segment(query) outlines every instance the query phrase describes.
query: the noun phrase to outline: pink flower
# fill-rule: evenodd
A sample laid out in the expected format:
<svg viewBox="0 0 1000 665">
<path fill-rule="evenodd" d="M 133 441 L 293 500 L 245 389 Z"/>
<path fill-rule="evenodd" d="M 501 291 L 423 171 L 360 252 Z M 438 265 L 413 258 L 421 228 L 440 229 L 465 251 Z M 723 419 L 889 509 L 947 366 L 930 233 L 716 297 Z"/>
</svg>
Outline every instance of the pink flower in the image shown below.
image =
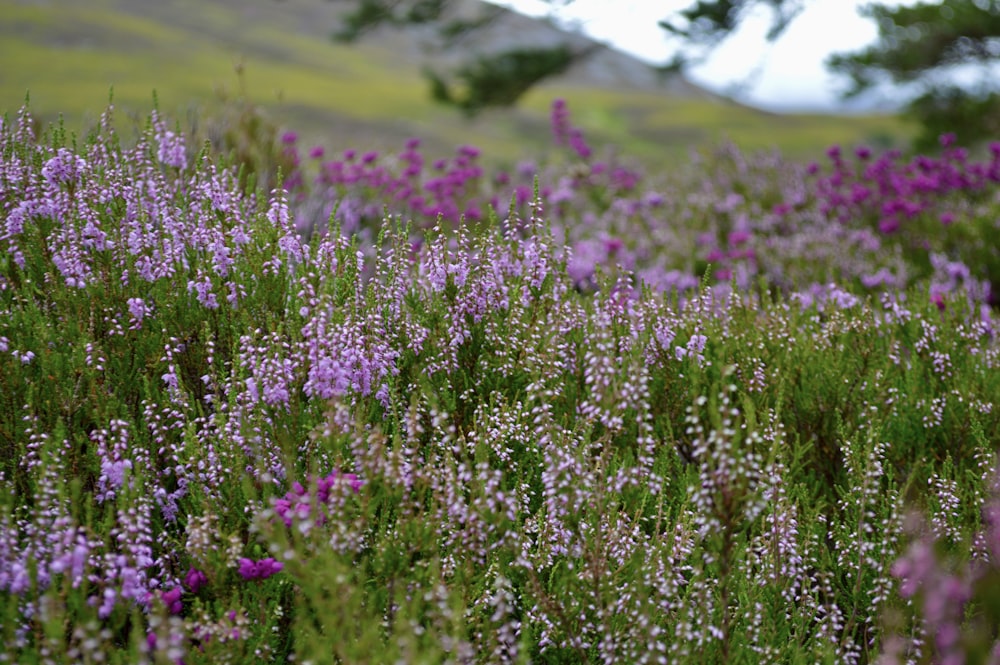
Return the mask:
<svg viewBox="0 0 1000 665">
<path fill-rule="evenodd" d="M 175 615 L 180 614 L 183 608 L 181 600 L 182 591 L 181 587 L 175 587 L 170 590 L 162 593 L 161 598 L 171 615 Z"/>
<path fill-rule="evenodd" d="M 185 576 L 184 581 L 185 585 L 191 593 L 195 593 L 207 583 L 207 578 L 203 572 L 198 569 L 191 567 Z"/>
<path fill-rule="evenodd" d="M 930 295 L 930 299 L 940 311 L 944 311 L 946 307 L 942 294 L 939 292 L 932 292 Z"/>
<path fill-rule="evenodd" d="M 261 580 L 266 579 L 279 572 L 283 569 L 283 564 L 270 557 L 257 561 L 247 558 L 240 558 L 238 573 L 246 580 Z"/>
</svg>

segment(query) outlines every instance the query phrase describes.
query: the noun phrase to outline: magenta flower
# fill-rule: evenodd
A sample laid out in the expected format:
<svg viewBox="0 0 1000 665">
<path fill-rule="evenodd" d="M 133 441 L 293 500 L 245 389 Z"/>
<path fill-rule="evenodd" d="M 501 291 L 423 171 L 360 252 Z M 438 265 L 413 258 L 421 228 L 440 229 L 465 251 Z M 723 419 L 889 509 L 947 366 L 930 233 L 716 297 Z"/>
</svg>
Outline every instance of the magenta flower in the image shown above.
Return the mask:
<svg viewBox="0 0 1000 665">
<path fill-rule="evenodd" d="M 879 231 L 883 234 L 888 235 L 897 231 L 900 225 L 898 219 L 893 216 L 888 216 L 879 221 L 878 225 Z"/>
<path fill-rule="evenodd" d="M 197 593 L 207 582 L 207 578 L 203 572 L 193 567 L 189 569 L 184 579 L 184 584 L 191 593 Z"/>
<path fill-rule="evenodd" d="M 553 101 L 551 109 L 551 114 L 550 118 L 554 141 L 558 145 L 565 145 L 567 141 L 569 129 L 569 114 L 567 109 L 565 100 L 560 98 Z"/>
<path fill-rule="evenodd" d="M 946 304 L 944 300 L 943 296 L 939 291 L 935 291 L 930 294 L 930 299 L 933 304 L 941 311 L 942 311 L 946 308 Z"/>
<path fill-rule="evenodd" d="M 258 567 L 256 562 L 248 558 L 241 558 L 238 572 L 245 580 L 258 579 Z"/>
<path fill-rule="evenodd" d="M 171 589 L 161 594 L 161 599 L 167 607 L 170 614 L 175 615 L 180 614 L 183 608 L 181 600 L 182 588 L 178 586 Z"/>
<path fill-rule="evenodd" d="M 257 561 L 247 558 L 241 558 L 238 573 L 246 580 L 266 579 L 283 570 L 283 564 L 270 557 Z"/>
<path fill-rule="evenodd" d="M 742 245 L 749 241 L 751 237 L 751 233 L 746 230 L 733 230 L 728 235 L 728 242 L 730 246 L 737 246 Z"/>
</svg>

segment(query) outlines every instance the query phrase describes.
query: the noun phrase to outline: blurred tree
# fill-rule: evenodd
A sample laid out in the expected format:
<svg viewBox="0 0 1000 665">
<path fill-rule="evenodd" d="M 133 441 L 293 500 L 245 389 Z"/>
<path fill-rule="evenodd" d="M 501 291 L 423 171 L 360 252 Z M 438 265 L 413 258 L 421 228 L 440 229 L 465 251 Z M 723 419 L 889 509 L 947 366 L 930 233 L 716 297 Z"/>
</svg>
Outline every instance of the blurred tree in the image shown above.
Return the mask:
<svg viewBox="0 0 1000 665">
<path fill-rule="evenodd" d="M 963 143 L 1000 135 L 1000 95 L 990 76 L 1000 56 L 1000 0 L 942 0 L 901 7 L 872 2 L 862 12 L 877 22 L 879 33 L 876 43 L 860 52 L 832 56 L 826 64 L 851 82 L 844 96 L 853 97 L 882 84 L 893 83 L 910 99 L 905 110 L 922 124 L 925 130 L 918 138 L 918 147 L 927 148 L 943 132 L 954 132 Z M 473 114 L 487 107 L 512 105 L 533 85 L 564 70 L 593 51 L 563 45 L 545 48 L 521 48 L 494 54 L 476 54 L 452 74 L 459 87 L 437 72 L 427 71 L 435 98 Z M 693 0 L 689 6 L 659 23 L 663 30 L 680 39 L 680 52 L 660 69 L 681 72 L 707 57 L 716 46 L 733 33 L 752 12 L 764 7 L 772 13 L 767 38 L 772 41 L 778 39 L 812 0 Z M 482 2 L 478 12 L 471 12 L 468 0 L 330 0 L 353 6 L 334 37 L 349 42 L 380 26 L 426 25 L 435 31 L 440 48 L 447 49 L 462 38 L 492 24 L 504 11 Z M 955 77 L 971 79 L 978 68 L 982 80 L 957 86 Z M 556 8 L 574 0 L 544 0 Z"/>
<path fill-rule="evenodd" d="M 453 75 L 459 80 L 460 92 L 456 92 L 453 86 L 443 79 L 440 74 L 428 68 L 424 73 L 431 83 L 431 94 L 435 100 L 454 106 L 471 116 L 488 107 L 512 106 L 529 89 L 544 78 L 560 73 L 588 52 L 584 50 L 576 51 L 565 45 L 547 48 L 513 49 L 494 55 L 476 55 L 471 63 L 461 65 Z"/>
<path fill-rule="evenodd" d="M 575 48 L 567 42 L 548 46 L 519 46 L 485 54 L 474 49 L 472 55 L 447 76 L 429 67 L 424 69 L 434 100 L 457 107 L 470 117 L 487 108 L 513 106 L 522 95 L 542 80 L 562 73 L 574 63 L 588 56 L 597 47 Z M 337 41 L 352 42 L 383 26 L 392 27 L 427 28 L 424 41 L 432 43 L 435 50 L 445 52 L 463 47 L 463 41 L 473 39 L 475 34 L 494 24 L 508 10 L 483 2 L 470 3 L 466 0 L 330 0 L 336 4 L 352 5 L 353 9 L 345 13 L 333 37 Z M 552 4 L 566 4 L 557 0 L 544 0 Z"/>
<path fill-rule="evenodd" d="M 846 96 L 856 95 L 883 83 L 894 83 L 912 92 L 906 110 L 924 127 L 917 139 L 918 148 L 933 146 L 942 133 L 954 132 L 961 142 L 969 144 L 1000 136 L 1000 93 L 994 84 L 1000 51 L 1000 0 L 945 0 L 941 2 L 894 7 L 871 4 L 863 12 L 877 22 L 879 33 L 878 42 L 857 53 L 832 56 L 826 63 L 831 69 L 844 75 L 852 82 Z M 965 77 L 965 85 L 956 84 Z"/>
</svg>

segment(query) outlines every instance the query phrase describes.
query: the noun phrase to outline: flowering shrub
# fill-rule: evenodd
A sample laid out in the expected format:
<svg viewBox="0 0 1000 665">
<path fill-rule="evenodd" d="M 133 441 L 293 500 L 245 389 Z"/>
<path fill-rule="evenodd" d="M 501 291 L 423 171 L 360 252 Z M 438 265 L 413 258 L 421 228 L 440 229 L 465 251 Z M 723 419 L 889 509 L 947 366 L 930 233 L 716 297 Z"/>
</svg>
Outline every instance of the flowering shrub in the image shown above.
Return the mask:
<svg viewBox="0 0 1000 665">
<path fill-rule="evenodd" d="M 296 228 L 306 234 L 328 227 L 331 219 L 344 235 L 358 234 L 363 247 L 373 246 L 386 212 L 423 230 L 441 223 L 452 229 L 488 219 L 492 211 L 526 217 L 536 182 L 547 211 L 546 221 L 576 288 L 594 289 L 599 274 L 627 274 L 635 290 L 642 282 L 655 290 L 677 293 L 683 301 L 695 293 L 706 275 L 720 293 L 766 288 L 810 302 L 825 299 L 832 285 L 850 285 L 866 295 L 903 290 L 919 282 L 928 284 L 928 298 L 939 304 L 945 294 L 957 294 L 979 308 L 1000 300 L 1000 250 L 994 240 L 1000 224 L 990 212 L 1000 190 L 1000 142 L 991 145 L 988 159 L 978 162 L 944 136 L 942 156 L 918 156 L 906 163 L 897 150 L 876 156 L 863 145 L 855 151 L 853 164 L 836 145 L 828 151 L 829 173 L 817 163 L 805 166 L 787 162 L 775 154 L 747 157 L 728 145 L 709 157 L 703 167 L 652 177 L 617 157 L 599 159 L 572 122 L 564 101 L 555 100 L 552 111 L 553 144 L 566 154 L 544 169 L 529 160 L 512 169 L 489 170 L 478 164 L 479 152 L 465 145 L 452 160 L 429 160 L 420 151 L 420 141 L 413 138 L 397 156 L 346 150 L 341 158 L 323 161 L 323 147 L 310 149 L 315 177 L 308 179 L 305 165 L 289 176 Z M 294 141 L 285 148 L 294 163 L 303 164 Z"/>
<path fill-rule="evenodd" d="M 828 178 L 769 156 L 750 162 L 731 149 L 678 180 L 685 188 L 644 189 L 645 175 L 580 149 L 564 106 L 555 106 L 556 125 L 574 152 L 540 169 L 490 177 L 470 147 L 428 175 L 415 142 L 397 162 L 375 154 L 345 154 L 333 167 L 316 148 L 317 180 L 290 173 L 287 190 L 249 192 L 207 152 L 197 155 L 156 115 L 134 147 L 116 139 L 110 109 L 94 137 L 78 145 L 56 131 L 36 138 L 28 113 L 0 127 L 0 545 L 0 653 L 13 662 L 554 662 L 863 662 L 986 653 L 968 636 L 994 616 L 989 597 L 972 592 L 996 563 L 989 482 L 1000 423 L 1000 347 L 984 281 L 993 255 L 985 233 L 997 217 L 989 173 L 974 186 L 924 191 L 914 221 L 947 208 L 955 217 L 916 236 L 917 223 L 887 232 L 861 207 L 843 219 Z M 920 507 L 947 555 L 974 544 L 968 575 L 911 546 L 908 506 Z M 317 200 L 329 204 L 340 233 L 310 231 Z M 951 245 L 957 227 L 982 243 Z"/>
</svg>

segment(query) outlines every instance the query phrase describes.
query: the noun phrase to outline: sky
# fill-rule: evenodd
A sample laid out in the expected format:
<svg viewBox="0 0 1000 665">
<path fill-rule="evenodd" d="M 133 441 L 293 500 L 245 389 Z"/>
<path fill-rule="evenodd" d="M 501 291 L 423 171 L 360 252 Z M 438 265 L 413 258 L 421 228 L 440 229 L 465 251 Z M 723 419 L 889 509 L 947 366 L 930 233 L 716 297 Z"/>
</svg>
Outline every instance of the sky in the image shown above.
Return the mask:
<svg viewBox="0 0 1000 665">
<path fill-rule="evenodd" d="M 778 41 L 768 45 L 765 36 L 769 23 L 767 9 L 751 17 L 701 65 L 689 71 L 688 77 L 698 84 L 760 108 L 783 111 L 842 110 L 889 106 L 894 102 L 890 93 L 880 93 L 852 106 L 845 105 L 838 95 L 847 83 L 826 71 L 823 62 L 830 53 L 856 51 L 875 42 L 878 33 L 874 22 L 859 15 L 857 10 L 869 0 L 806 0 L 806 7 Z M 666 63 L 677 48 L 656 22 L 692 4 L 692 0 L 575 0 L 558 14 L 560 18 L 570 20 L 593 38 L 655 64 Z M 540 16 L 552 11 L 552 6 L 538 0 L 489 0 L 528 15 Z M 882 4 L 912 4 L 912 1 L 901 0 Z"/>
</svg>

